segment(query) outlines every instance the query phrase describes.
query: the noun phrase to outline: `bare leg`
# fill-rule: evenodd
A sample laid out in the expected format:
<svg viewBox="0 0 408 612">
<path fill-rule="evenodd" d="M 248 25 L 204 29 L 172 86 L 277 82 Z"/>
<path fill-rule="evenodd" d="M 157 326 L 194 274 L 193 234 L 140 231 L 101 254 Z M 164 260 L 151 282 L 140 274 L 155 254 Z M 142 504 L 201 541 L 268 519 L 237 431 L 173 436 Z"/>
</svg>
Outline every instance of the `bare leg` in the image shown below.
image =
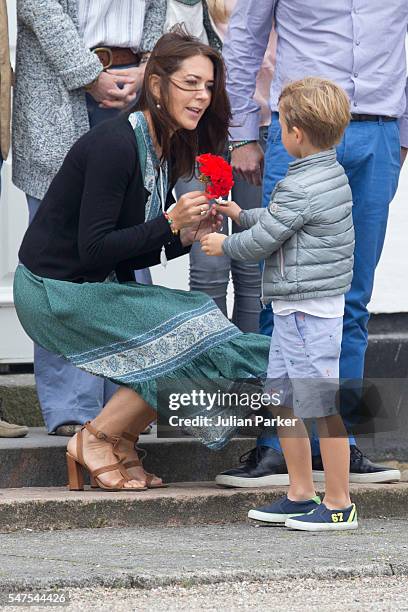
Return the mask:
<svg viewBox="0 0 408 612">
<path fill-rule="evenodd" d="M 123 432 L 128 430 L 133 424 L 146 423 L 156 418 L 156 412 L 134 391 L 126 387 L 121 387 L 112 397 L 97 417 L 92 422 L 93 427 L 111 436 L 120 436 Z"/>
<path fill-rule="evenodd" d="M 319 435 L 321 452 L 325 475 L 325 492 L 324 503 L 330 509 L 340 509 L 350 506 L 351 502 L 349 492 L 349 480 L 350 450 L 348 438 L 342 419 L 338 414 L 333 416 L 317 419 L 317 423 Z"/>
<path fill-rule="evenodd" d="M 302 420 L 297 417 L 295 426 L 277 426 L 278 436 L 288 469 L 290 483 L 288 493 L 288 498 L 293 501 L 303 501 L 313 498 L 316 494 L 312 476 L 311 450 L 308 433 Z M 295 419 L 292 409 L 284 407 L 279 407 L 278 414 L 285 419 Z"/>
<path fill-rule="evenodd" d="M 126 430 L 129 433 L 133 435 L 138 435 L 145 430 L 148 425 L 156 419 L 157 414 L 145 401 L 146 408 L 146 412 L 142 413 L 136 418 L 131 423 Z"/>
<path fill-rule="evenodd" d="M 128 430 L 134 424 L 149 422 L 155 418 L 156 414 L 144 400 L 134 391 L 122 386 L 112 397 L 97 417 L 90 423 L 93 427 L 109 436 L 115 436 L 120 437 L 123 432 Z M 106 441 L 98 439 L 87 431 L 82 430 L 84 461 L 92 470 L 118 462 L 118 457 L 114 454 L 112 445 Z M 110 486 L 119 481 L 122 475 L 114 470 L 98 477 L 104 485 Z M 77 434 L 68 443 L 68 452 L 77 458 Z M 141 480 L 133 480 L 125 484 L 126 487 L 136 487 L 141 485 Z"/>
</svg>

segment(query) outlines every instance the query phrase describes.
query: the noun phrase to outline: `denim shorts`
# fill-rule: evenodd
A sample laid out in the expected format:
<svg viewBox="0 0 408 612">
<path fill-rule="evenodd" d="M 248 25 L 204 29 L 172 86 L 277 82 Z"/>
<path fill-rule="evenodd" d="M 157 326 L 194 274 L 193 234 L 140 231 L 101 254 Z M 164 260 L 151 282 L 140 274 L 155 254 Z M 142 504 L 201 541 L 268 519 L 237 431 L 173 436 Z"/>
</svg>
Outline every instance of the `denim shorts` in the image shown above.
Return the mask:
<svg viewBox="0 0 408 612">
<path fill-rule="evenodd" d="M 267 378 L 265 389 L 267 393 L 279 393 L 279 405 L 293 409 L 295 416 L 302 418 L 319 418 L 339 413 L 339 361 L 342 337 L 343 317 L 323 318 L 300 312 L 275 316 L 274 325 L 270 348 Z M 279 407 L 275 410 L 279 413 Z"/>
</svg>

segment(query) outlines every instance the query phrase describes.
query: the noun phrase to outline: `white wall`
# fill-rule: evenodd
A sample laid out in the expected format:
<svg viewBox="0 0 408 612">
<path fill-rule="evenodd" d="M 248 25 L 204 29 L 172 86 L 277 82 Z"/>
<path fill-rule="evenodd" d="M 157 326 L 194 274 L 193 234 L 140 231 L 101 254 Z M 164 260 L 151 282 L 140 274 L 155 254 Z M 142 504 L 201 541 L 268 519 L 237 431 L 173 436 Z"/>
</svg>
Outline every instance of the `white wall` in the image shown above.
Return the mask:
<svg viewBox="0 0 408 612">
<path fill-rule="evenodd" d="M 17 253 L 21 238 L 27 225 L 28 217 L 24 195 L 11 184 L 11 154 L 8 159 L 3 165 L 1 178 L 2 184 L 0 203 L 0 363 L 25 362 L 32 362 L 32 344 L 20 326 L 13 306 L 12 293 L 12 285 L 13 275 L 17 262 Z M 12 55 L 14 58 L 14 51 L 16 30 L 15 23 L 15 0 L 6 0 L 9 13 L 10 37 L 10 42 L 12 46 Z"/>
<path fill-rule="evenodd" d="M 377 268 L 373 294 L 369 307 L 371 312 L 378 313 L 408 312 L 408 291 L 407 274 L 408 270 L 407 261 L 408 213 L 408 158 L 401 173 L 398 191 L 390 207 L 389 221 L 384 248 L 380 262 Z"/>
<path fill-rule="evenodd" d="M 3 166 L 2 179 L 2 190 L 0 202 L 0 363 L 32 361 L 32 348 L 31 343 L 20 327 L 12 303 L 12 277 L 17 261 L 18 247 L 27 224 L 27 214 L 25 196 L 11 184 L 11 163 L 10 157 Z M 406 280 L 406 238 L 408 234 L 408 162 L 403 170 L 397 195 L 392 204 L 386 241 L 382 258 L 376 276 L 374 292 L 370 307 L 371 312 L 408 312 L 408 284 Z M 154 283 L 181 289 L 188 289 L 188 256 L 169 263 L 166 269 L 158 266 L 152 269 Z M 10 40 L 13 48 L 15 39 L 15 0 L 7 0 L 10 23 Z M 229 305 L 231 309 L 232 295 L 229 291 Z"/>
</svg>

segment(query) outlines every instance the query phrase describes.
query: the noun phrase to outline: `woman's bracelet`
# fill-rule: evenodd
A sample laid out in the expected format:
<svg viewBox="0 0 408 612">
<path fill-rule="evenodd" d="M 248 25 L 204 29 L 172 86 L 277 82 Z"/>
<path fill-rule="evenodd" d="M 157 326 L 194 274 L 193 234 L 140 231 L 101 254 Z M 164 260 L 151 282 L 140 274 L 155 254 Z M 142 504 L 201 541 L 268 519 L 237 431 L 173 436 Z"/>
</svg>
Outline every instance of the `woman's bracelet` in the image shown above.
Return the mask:
<svg viewBox="0 0 408 612">
<path fill-rule="evenodd" d="M 236 141 L 230 142 L 229 146 L 228 147 L 229 152 L 231 153 L 235 150 L 239 148 L 248 144 L 256 143 L 258 141 L 254 140 L 242 140 L 240 141 Z"/>
<path fill-rule="evenodd" d="M 174 235 L 178 235 L 180 230 L 173 227 L 174 223 L 173 219 L 170 216 L 167 212 L 163 212 L 163 214 L 167 221 L 170 226 L 171 231 L 173 234 Z"/>
</svg>

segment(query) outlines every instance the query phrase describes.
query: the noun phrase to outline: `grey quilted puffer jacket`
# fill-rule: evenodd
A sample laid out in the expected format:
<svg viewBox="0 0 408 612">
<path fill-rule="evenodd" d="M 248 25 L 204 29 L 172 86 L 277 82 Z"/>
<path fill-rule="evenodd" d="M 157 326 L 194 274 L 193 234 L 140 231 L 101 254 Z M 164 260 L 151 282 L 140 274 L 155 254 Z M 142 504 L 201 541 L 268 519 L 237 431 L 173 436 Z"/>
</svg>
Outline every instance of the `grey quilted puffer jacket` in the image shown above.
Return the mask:
<svg viewBox="0 0 408 612">
<path fill-rule="evenodd" d="M 297 300 L 343 294 L 349 290 L 352 278 L 354 243 L 354 232 L 352 216 L 352 196 L 347 177 L 342 166 L 337 162 L 335 149 L 331 149 L 292 162 L 285 178 L 278 183 L 272 195 L 268 209 L 253 209 L 240 213 L 240 225 L 247 230 L 228 237 L 223 244 L 224 253 L 234 259 L 253 261 L 265 260 L 262 287 L 262 300 L 265 305 L 276 299 Z"/>
</svg>

